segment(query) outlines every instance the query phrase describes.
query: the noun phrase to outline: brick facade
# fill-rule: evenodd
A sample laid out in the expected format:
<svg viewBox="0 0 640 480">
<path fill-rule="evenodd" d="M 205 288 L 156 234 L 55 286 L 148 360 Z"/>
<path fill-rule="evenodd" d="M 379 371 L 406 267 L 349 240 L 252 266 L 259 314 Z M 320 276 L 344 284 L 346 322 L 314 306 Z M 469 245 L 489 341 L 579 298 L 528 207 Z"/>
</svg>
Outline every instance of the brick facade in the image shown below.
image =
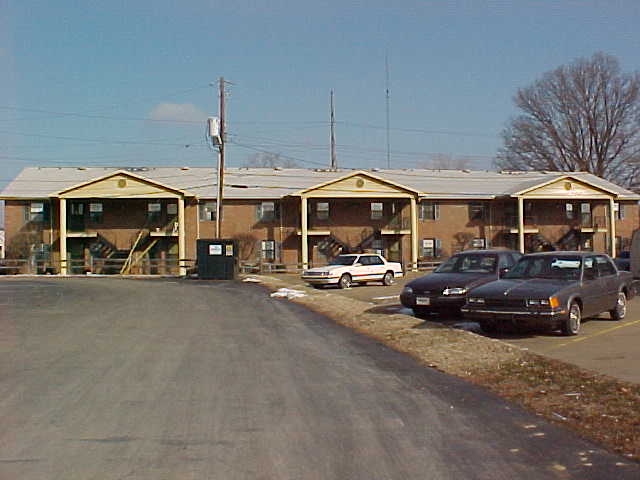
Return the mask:
<svg viewBox="0 0 640 480">
<path fill-rule="evenodd" d="M 418 261 L 434 261 L 468 248 L 497 247 L 518 248 L 518 199 L 505 195 L 489 199 L 433 198 L 397 187 L 385 190 L 380 187 L 373 196 L 355 190 L 332 197 L 324 190 L 307 192 L 308 264 L 322 264 L 341 251 L 378 250 L 392 260 L 411 266 L 413 241 L 417 243 Z M 129 252 L 140 239 L 138 248 L 152 267 L 138 268 L 138 273 L 176 273 L 179 258 L 178 217 L 178 198 L 173 190 L 168 190 L 167 198 L 70 198 L 66 199 L 67 219 L 67 251 L 77 273 L 98 268 L 100 257 L 96 252 L 102 243 L 121 252 Z M 300 266 L 303 262 L 302 245 L 301 196 L 291 195 L 278 198 L 225 199 L 222 212 L 222 238 L 237 238 L 240 244 L 240 261 L 247 263 L 271 263 Z M 591 197 L 524 198 L 523 205 L 525 251 L 532 251 L 550 248 L 610 251 L 610 196 L 595 194 Z M 7 199 L 5 203 L 5 241 L 7 257 L 22 257 L 49 250 L 48 263 L 55 272 L 60 270 L 60 199 Z M 184 256 L 190 266 L 196 258 L 196 239 L 215 238 L 216 218 L 210 214 L 214 200 L 184 195 Z M 639 227 L 640 211 L 637 200 L 615 200 L 620 207 L 615 224 L 616 249 L 628 249 L 632 233 Z M 412 236 L 411 201 L 416 201 L 416 233 Z"/>
</svg>

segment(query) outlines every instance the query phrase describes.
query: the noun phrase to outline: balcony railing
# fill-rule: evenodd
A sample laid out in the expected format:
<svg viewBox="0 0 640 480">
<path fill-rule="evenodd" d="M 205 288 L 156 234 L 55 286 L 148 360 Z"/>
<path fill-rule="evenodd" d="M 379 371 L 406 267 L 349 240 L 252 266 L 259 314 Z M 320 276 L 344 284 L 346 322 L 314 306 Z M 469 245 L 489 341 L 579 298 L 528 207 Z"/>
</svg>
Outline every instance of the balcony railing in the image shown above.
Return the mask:
<svg viewBox="0 0 640 480">
<path fill-rule="evenodd" d="M 396 216 L 391 218 L 383 229 L 392 230 L 411 230 L 411 218 L 407 217 Z"/>
<path fill-rule="evenodd" d="M 580 215 L 579 224 L 580 228 L 601 229 L 606 229 L 608 224 L 606 216 L 593 216 L 590 214 L 584 213 Z"/>
</svg>

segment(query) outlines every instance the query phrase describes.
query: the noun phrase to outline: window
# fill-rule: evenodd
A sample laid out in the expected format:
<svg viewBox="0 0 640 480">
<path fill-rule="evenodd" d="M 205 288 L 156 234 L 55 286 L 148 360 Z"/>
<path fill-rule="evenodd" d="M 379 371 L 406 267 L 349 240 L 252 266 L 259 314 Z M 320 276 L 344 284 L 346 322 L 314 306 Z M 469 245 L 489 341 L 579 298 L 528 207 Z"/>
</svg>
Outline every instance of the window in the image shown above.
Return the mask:
<svg viewBox="0 0 640 480">
<path fill-rule="evenodd" d="M 565 215 L 567 219 L 573 219 L 574 217 L 573 204 L 569 203 L 566 203 L 565 206 Z"/>
<path fill-rule="evenodd" d="M 28 215 L 28 220 L 32 222 L 36 222 L 41 223 L 48 219 L 45 217 L 47 217 L 45 209 L 45 202 L 31 202 L 29 206 Z"/>
<path fill-rule="evenodd" d="M 199 208 L 199 219 L 202 223 L 202 221 L 216 221 L 216 209 L 217 201 L 208 201 L 206 202 L 200 203 Z"/>
<path fill-rule="evenodd" d="M 89 217 L 91 222 L 96 223 L 103 223 L 103 204 L 100 202 L 91 202 L 89 205 Z"/>
<path fill-rule="evenodd" d="M 433 238 L 421 239 L 421 257 L 438 257 L 440 253 L 440 240 Z"/>
<path fill-rule="evenodd" d="M 178 207 L 177 203 L 168 203 L 167 206 L 167 215 L 169 216 L 173 216 L 177 215 L 178 211 Z"/>
<path fill-rule="evenodd" d="M 320 220 L 327 220 L 329 217 L 329 203 L 327 202 L 318 202 L 316 205 L 316 218 Z"/>
<path fill-rule="evenodd" d="M 420 220 L 439 220 L 439 204 L 432 202 L 421 202 L 419 210 L 419 216 Z"/>
<path fill-rule="evenodd" d="M 591 205 L 588 203 L 581 203 L 581 223 L 585 226 L 590 226 L 591 224 Z"/>
<path fill-rule="evenodd" d="M 603 256 L 596 256 L 596 263 L 599 275 L 600 277 L 605 276 L 614 275 L 617 273 L 616 269 L 610 260 Z"/>
<path fill-rule="evenodd" d="M 147 220 L 151 222 L 156 222 L 160 220 L 162 206 L 160 202 L 149 202 L 147 209 Z"/>
<path fill-rule="evenodd" d="M 263 260 L 267 260 L 271 261 L 275 260 L 275 240 L 262 240 L 261 243 L 261 257 Z"/>
<path fill-rule="evenodd" d="M 469 203 L 469 220 L 484 220 L 486 216 L 486 209 L 484 203 Z"/>
<path fill-rule="evenodd" d="M 384 263 L 380 257 L 378 256 L 370 256 L 369 259 L 369 265 L 381 265 Z"/>
<path fill-rule="evenodd" d="M 275 220 L 278 216 L 277 206 L 275 202 L 271 201 L 264 201 L 256 206 L 256 220 L 260 222 L 271 222 Z"/>
<path fill-rule="evenodd" d="M 625 218 L 624 205 L 616 202 L 615 204 L 614 202 L 614 210 L 615 218 L 618 220 L 622 220 Z"/>
<path fill-rule="evenodd" d="M 70 205 L 70 213 L 72 216 L 76 216 L 81 217 L 84 215 L 84 204 L 82 203 L 76 202 L 72 202 Z"/>
<path fill-rule="evenodd" d="M 383 218 L 383 203 L 381 202 L 372 202 L 370 205 L 371 219 L 374 220 Z"/>
</svg>

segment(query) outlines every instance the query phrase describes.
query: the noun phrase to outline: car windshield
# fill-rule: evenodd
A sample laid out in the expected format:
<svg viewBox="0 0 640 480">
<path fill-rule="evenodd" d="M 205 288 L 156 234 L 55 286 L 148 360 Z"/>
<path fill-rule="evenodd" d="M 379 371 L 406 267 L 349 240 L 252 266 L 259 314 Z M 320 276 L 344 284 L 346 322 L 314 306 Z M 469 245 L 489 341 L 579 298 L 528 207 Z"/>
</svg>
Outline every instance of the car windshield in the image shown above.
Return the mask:
<svg viewBox="0 0 640 480">
<path fill-rule="evenodd" d="M 340 255 L 332 259 L 329 263 L 329 265 L 352 265 L 357 257 L 352 255 Z"/>
<path fill-rule="evenodd" d="M 506 273 L 503 278 L 510 279 L 519 279 L 540 278 L 564 280 L 579 280 L 582 259 L 578 256 L 546 255 L 540 256 L 522 257 L 509 272 Z"/>
<path fill-rule="evenodd" d="M 435 270 L 436 273 L 491 273 L 495 272 L 497 263 L 497 256 L 488 254 L 462 254 L 452 256 Z"/>
</svg>

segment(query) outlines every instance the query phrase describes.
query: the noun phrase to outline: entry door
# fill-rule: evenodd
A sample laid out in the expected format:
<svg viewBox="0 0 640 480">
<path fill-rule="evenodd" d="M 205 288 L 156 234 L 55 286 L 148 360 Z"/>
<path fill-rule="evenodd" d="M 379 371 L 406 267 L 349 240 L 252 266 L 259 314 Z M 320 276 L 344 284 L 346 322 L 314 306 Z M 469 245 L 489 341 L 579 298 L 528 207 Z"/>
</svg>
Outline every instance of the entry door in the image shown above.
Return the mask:
<svg viewBox="0 0 640 480">
<path fill-rule="evenodd" d="M 84 212 L 84 202 L 72 201 L 69 206 L 68 217 L 67 219 L 68 223 L 68 229 L 71 231 L 84 231 L 85 227 Z"/>
<path fill-rule="evenodd" d="M 587 317 L 595 315 L 603 310 L 604 302 L 606 295 L 606 289 L 603 284 L 603 280 L 599 276 L 595 257 L 584 257 L 582 285 L 582 291 L 583 309 L 582 316 Z"/>
</svg>

